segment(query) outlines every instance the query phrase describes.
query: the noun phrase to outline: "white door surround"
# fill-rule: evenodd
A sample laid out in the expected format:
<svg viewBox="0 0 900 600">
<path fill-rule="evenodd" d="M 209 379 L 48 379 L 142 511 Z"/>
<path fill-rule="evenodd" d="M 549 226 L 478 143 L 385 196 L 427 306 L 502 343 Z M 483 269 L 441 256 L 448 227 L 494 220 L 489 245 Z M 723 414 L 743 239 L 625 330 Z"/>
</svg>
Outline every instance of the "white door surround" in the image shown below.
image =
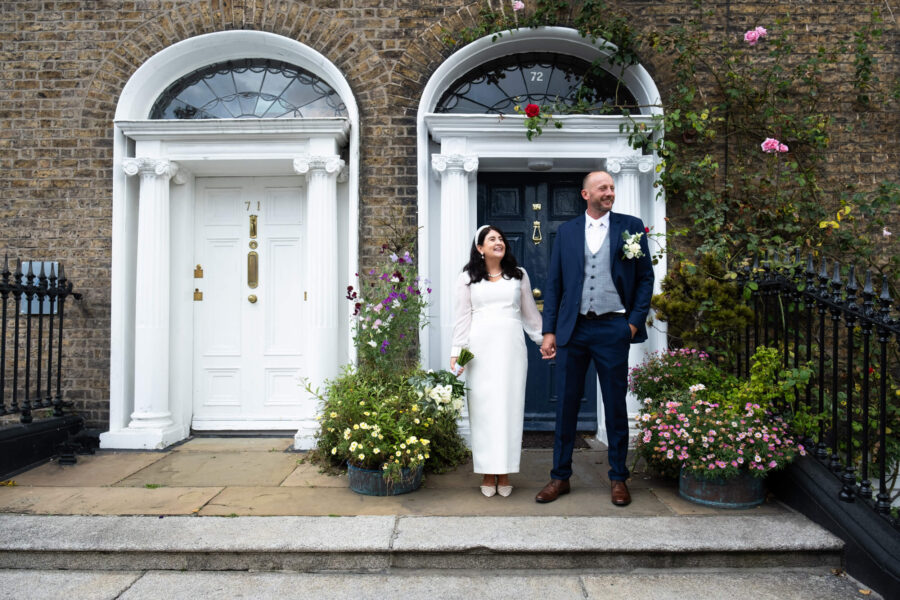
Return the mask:
<svg viewBox="0 0 900 600">
<path fill-rule="evenodd" d="M 358 196 L 358 110 L 349 86 L 334 64 L 301 43 L 269 33 L 248 31 L 234 31 L 198 36 L 164 49 L 141 66 L 126 84 L 117 109 L 114 131 L 110 429 L 101 436 L 101 448 L 160 449 L 189 436 L 193 407 L 193 294 L 194 196 L 196 177 L 304 177 L 312 201 L 307 207 L 305 245 L 318 249 L 313 258 L 306 254 L 303 314 L 329 315 L 328 319 L 304 317 L 305 368 L 308 382 L 315 388 L 353 357 L 348 321 L 337 316 L 349 312 L 338 284 L 356 272 Z M 152 103 L 167 86 L 188 73 L 212 63 L 234 58 L 267 58 L 281 60 L 316 73 L 337 91 L 348 110 L 348 118 L 204 120 L 147 120 Z M 298 384 L 296 392 L 305 402 L 295 440 L 295 448 L 310 448 L 315 441 L 317 400 Z"/>
<path fill-rule="evenodd" d="M 422 336 L 422 361 L 425 366 L 436 369 L 447 367 L 453 324 L 453 285 L 460 268 L 468 259 L 471 241 L 476 225 L 477 171 L 512 172 L 534 169 L 585 173 L 597 169 L 607 169 L 617 181 L 617 210 L 641 217 L 648 226 L 661 233 L 666 231 L 664 200 L 658 198 L 654 186 L 656 156 L 645 156 L 628 144 L 627 135 L 619 130 L 624 117 L 572 115 L 557 117 L 563 128 L 545 127 L 542 135 L 527 140 L 522 115 L 464 115 L 433 112 L 439 98 L 454 82 L 479 65 L 509 54 L 533 52 L 537 46 L 543 51 L 571 55 L 591 62 L 611 53 L 602 40 L 592 43 L 571 29 L 556 27 L 509 31 L 495 41 L 487 37 L 467 45 L 441 65 L 426 85 L 418 112 L 419 251 L 420 271 L 431 280 L 438 302 L 430 307 L 429 324 Z M 646 70 L 634 65 L 620 75 L 644 112 L 631 118 L 650 125 L 654 114 L 661 112 L 658 90 Z M 630 362 L 635 365 L 649 352 L 666 348 L 665 330 L 656 326 L 647 342 L 631 350 Z M 656 292 L 665 273 L 665 259 L 655 266 Z M 637 403 L 631 398 L 628 413 L 637 413 Z M 598 438 L 606 437 L 602 421 Z M 619 71 L 611 66 L 609 71 L 618 75 Z M 598 416 L 604 414 L 598 405 Z"/>
</svg>

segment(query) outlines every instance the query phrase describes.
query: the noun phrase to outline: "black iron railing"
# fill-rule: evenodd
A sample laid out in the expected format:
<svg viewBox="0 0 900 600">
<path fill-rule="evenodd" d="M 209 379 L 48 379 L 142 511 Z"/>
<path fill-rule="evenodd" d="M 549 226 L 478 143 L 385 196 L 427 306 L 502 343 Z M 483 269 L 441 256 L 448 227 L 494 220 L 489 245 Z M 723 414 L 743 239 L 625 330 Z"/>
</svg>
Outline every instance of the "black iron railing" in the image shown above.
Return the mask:
<svg viewBox="0 0 900 600">
<path fill-rule="evenodd" d="M 762 344 L 783 350 L 783 366 L 787 368 L 812 367 L 813 376 L 808 385 L 796 395 L 795 412 L 803 406 L 817 421 L 816 431 L 809 432 L 808 448 L 841 482 L 839 497 L 844 502 L 863 501 L 897 527 L 896 510 L 892 516 L 893 488 L 897 486 L 898 452 L 900 437 L 897 385 L 900 380 L 900 363 L 898 349 L 900 322 L 894 315 L 887 277 L 882 276 L 878 291 L 871 271 L 866 271 L 863 286 L 859 287 L 854 266 L 843 271 L 839 262 L 821 259 L 817 266 L 812 256 L 803 262 L 798 255 L 795 259 L 772 257 L 745 270 L 738 278 L 741 287 L 749 290 L 755 320 L 738 337 L 735 363 L 738 374 L 748 376 L 753 349 Z M 877 477 L 877 493 L 873 494 L 873 477 Z"/>
<path fill-rule="evenodd" d="M 14 271 L 10 272 L 9 261 L 5 256 L 0 279 L 0 302 L 2 313 L 0 321 L 0 415 L 18 414 L 20 423 L 30 423 L 33 419 L 33 410 L 53 408 L 53 416 L 62 416 L 66 404 L 61 392 L 65 301 L 69 296 L 80 300 L 81 294 L 73 292 L 73 284 L 67 280 L 62 264 L 57 271 L 55 264 L 46 269 L 42 262 L 39 271 L 32 262 L 23 263 L 17 259 Z"/>
</svg>

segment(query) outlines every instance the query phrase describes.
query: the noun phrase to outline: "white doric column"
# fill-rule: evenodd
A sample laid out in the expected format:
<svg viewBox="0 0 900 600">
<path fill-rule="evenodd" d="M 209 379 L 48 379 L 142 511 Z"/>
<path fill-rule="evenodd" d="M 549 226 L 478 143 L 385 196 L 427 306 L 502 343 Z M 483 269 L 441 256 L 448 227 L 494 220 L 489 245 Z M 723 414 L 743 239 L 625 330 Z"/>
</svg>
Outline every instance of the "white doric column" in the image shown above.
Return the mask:
<svg viewBox="0 0 900 600">
<path fill-rule="evenodd" d="M 449 352 L 453 323 L 455 288 L 455 282 L 460 268 L 468 261 L 474 228 L 470 220 L 469 178 L 476 172 L 479 164 L 477 156 L 455 154 L 445 155 L 435 153 L 432 157 L 432 166 L 441 183 L 440 206 L 440 242 L 441 272 L 439 284 L 440 306 L 440 321 L 442 325 L 442 349 L 441 364 L 448 357 L 442 353 Z"/>
<path fill-rule="evenodd" d="M 146 448 L 162 448 L 180 439 L 180 431 L 174 424 L 169 403 L 169 338 L 170 276 L 170 181 L 178 171 L 178 164 L 165 159 L 151 158 L 128 158 L 123 161 L 124 172 L 129 176 L 140 175 L 136 268 L 135 311 L 135 338 L 134 407 L 128 427 L 120 434 L 132 437 L 132 442 L 118 447 Z"/>
<path fill-rule="evenodd" d="M 337 180 L 345 165 L 344 161 L 337 155 L 308 155 L 293 159 L 293 167 L 296 173 L 307 176 L 307 245 L 305 271 L 306 283 L 306 317 L 308 378 L 313 388 L 321 388 L 323 382 L 337 373 L 338 363 L 338 317 L 341 294 L 338 279 L 339 240 L 337 210 Z M 295 447 L 309 447 L 316 430 L 311 425 L 310 432 L 304 427 L 295 435 Z"/>
<path fill-rule="evenodd" d="M 641 190 L 640 179 L 641 175 L 652 171 L 654 164 L 654 159 L 650 156 L 627 156 L 606 158 L 606 170 L 614 176 L 616 187 L 616 201 L 615 212 L 641 217 L 641 207 L 640 196 Z"/>
</svg>

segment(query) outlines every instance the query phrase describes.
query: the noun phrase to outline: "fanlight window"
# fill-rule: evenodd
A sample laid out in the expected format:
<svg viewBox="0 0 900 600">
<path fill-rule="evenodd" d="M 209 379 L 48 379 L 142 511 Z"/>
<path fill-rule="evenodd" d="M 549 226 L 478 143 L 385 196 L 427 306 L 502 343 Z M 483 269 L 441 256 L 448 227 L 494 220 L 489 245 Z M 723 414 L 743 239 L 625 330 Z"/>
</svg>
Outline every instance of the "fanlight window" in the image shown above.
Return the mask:
<svg viewBox="0 0 900 600">
<path fill-rule="evenodd" d="M 556 103 L 570 107 L 580 105 L 585 112 L 592 114 L 622 114 L 624 108 L 637 106 L 636 100 L 623 84 L 612 74 L 596 69 L 587 61 L 572 56 L 550 53 L 524 53 L 503 57 L 483 64 L 455 82 L 438 102 L 435 112 L 479 114 L 488 113 L 508 114 L 514 112 L 514 106 L 527 104 L 552 105 Z"/>
<path fill-rule="evenodd" d="M 150 119 L 213 119 L 347 117 L 347 111 L 337 92 L 317 76 L 299 67 L 280 61 L 265 59 L 243 59 L 214 64 L 195 71 L 170 85 L 157 100 L 151 111 Z"/>
</svg>

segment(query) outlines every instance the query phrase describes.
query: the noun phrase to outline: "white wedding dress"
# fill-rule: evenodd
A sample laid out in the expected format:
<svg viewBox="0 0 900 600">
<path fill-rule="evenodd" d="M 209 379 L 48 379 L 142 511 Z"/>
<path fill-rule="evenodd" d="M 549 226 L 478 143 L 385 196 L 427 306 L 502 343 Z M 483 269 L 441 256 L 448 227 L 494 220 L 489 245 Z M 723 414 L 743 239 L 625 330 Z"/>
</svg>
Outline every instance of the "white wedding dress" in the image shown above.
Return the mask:
<svg viewBox="0 0 900 600">
<path fill-rule="evenodd" d="M 458 356 L 460 348 L 468 347 L 475 357 L 465 367 L 474 472 L 480 474 L 505 474 L 519 472 L 524 415 L 525 393 L 528 361 L 523 331 L 537 344 L 541 344 L 542 319 L 534 301 L 528 276 L 523 269 L 522 280 L 504 278 L 495 282 L 485 280 L 469 285 L 469 275 L 464 271 L 457 280 L 454 329 L 451 356 Z"/>
</svg>

